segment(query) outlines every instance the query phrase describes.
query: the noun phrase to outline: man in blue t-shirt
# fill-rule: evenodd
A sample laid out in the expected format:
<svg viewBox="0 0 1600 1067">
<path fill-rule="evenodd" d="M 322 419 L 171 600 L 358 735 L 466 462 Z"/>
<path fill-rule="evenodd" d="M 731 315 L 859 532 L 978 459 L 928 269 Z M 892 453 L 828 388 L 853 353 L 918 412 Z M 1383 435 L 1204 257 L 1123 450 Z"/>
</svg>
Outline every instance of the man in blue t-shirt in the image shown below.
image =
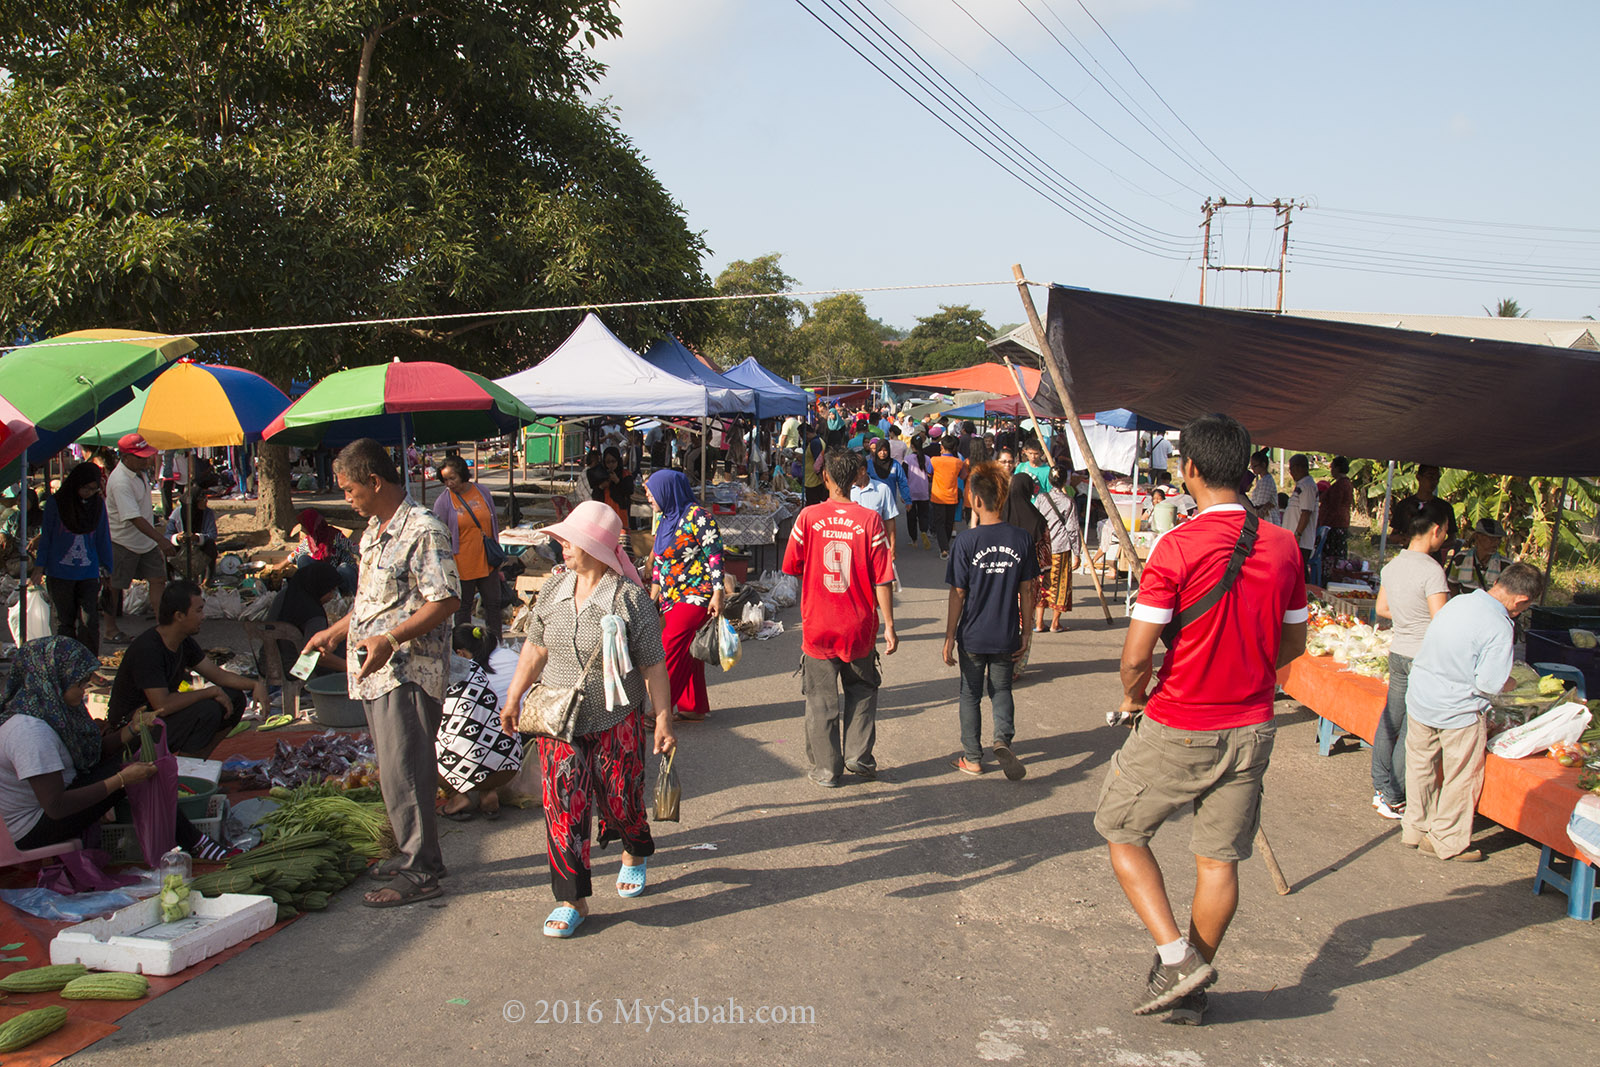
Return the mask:
<svg viewBox="0 0 1600 1067">
<path fill-rule="evenodd" d="M 983 774 L 980 700 L 987 686 L 994 724 L 994 754 L 1008 780 L 1023 779 L 1027 770 L 1009 748 L 1014 732 L 1014 708 L 1011 691 L 1015 663 L 1027 654 L 1031 633 L 1021 622 L 1032 617 L 1038 565 L 1032 538 L 1026 531 L 1000 520 L 999 511 L 1006 492 L 1007 476 L 996 463 L 978 464 L 966 478 L 966 496 L 979 525 L 960 532 L 950 548 L 946 582 L 950 587 L 944 657 L 946 665 L 956 665 L 958 651 L 961 677 L 959 706 L 963 754 L 951 763 L 957 770 L 970 775 Z"/>
</svg>

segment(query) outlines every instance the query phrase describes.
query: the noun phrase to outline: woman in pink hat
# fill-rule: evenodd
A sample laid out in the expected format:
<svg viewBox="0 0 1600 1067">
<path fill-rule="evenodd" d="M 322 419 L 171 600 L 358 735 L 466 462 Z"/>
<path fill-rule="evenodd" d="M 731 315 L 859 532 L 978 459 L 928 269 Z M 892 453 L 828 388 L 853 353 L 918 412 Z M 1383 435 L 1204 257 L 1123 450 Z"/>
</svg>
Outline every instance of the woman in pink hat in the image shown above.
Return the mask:
<svg viewBox="0 0 1600 1067">
<path fill-rule="evenodd" d="M 638 572 L 619 547 L 621 520 L 604 502 L 585 501 L 564 520 L 544 531 L 560 543 L 566 566 L 553 574 L 539 593 L 525 643 L 502 710 L 503 728 L 514 733 L 523 698 L 537 681 L 556 688 L 580 686 L 582 695 L 572 744 L 540 735 L 538 742 L 552 886 L 558 905 L 543 924 L 546 937 L 571 938 L 588 914 L 587 898 L 592 895 L 589 843 L 591 812 L 600 811 L 599 844 L 621 839 L 624 849 L 616 886 L 619 897 L 635 897 L 645 891 L 647 858 L 655 850 L 644 805 L 646 738 L 654 711 L 670 712 L 671 703 L 659 612 L 641 583 Z M 670 713 L 654 715 L 654 753 L 666 753 L 676 745 Z"/>
</svg>

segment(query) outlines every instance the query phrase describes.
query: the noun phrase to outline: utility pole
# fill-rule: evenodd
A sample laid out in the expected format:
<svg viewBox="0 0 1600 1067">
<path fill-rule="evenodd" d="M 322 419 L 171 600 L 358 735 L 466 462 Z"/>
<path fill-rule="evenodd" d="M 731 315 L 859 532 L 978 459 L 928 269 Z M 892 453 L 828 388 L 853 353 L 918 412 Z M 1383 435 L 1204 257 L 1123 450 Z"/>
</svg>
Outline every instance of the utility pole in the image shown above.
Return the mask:
<svg viewBox="0 0 1600 1067">
<path fill-rule="evenodd" d="M 1203 247 L 1199 302 L 1203 307 L 1206 302 L 1207 275 L 1213 272 L 1269 273 L 1277 275 L 1277 293 L 1275 307 L 1252 309 L 1282 313 L 1284 304 L 1284 282 L 1287 268 L 1288 232 L 1293 210 L 1307 208 L 1306 202 L 1280 199 L 1257 204 L 1252 197 L 1243 202 L 1230 201 L 1225 197 L 1207 198 L 1202 208 Z M 1238 209 L 1272 209 L 1278 221 L 1274 228 L 1282 231 L 1276 265 L 1218 264 L 1212 262 L 1212 242 L 1213 220 L 1223 212 Z"/>
</svg>

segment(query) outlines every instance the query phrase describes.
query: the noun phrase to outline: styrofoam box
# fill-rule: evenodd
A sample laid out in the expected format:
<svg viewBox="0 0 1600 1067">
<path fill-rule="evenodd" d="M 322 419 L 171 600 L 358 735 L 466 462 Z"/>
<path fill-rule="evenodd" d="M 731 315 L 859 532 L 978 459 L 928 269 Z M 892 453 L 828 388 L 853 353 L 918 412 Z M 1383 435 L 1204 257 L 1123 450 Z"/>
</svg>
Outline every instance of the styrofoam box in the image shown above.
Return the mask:
<svg viewBox="0 0 1600 1067">
<path fill-rule="evenodd" d="M 173 975 L 271 927 L 276 921 L 277 905 L 269 896 L 225 894 L 212 898 L 192 894 L 193 910 L 190 918 L 173 923 L 160 922 L 159 897 L 153 897 L 123 909 L 106 918 L 87 921 L 65 929 L 50 942 L 51 964 L 81 963 L 92 969 L 133 972 L 157 976 Z"/>
</svg>

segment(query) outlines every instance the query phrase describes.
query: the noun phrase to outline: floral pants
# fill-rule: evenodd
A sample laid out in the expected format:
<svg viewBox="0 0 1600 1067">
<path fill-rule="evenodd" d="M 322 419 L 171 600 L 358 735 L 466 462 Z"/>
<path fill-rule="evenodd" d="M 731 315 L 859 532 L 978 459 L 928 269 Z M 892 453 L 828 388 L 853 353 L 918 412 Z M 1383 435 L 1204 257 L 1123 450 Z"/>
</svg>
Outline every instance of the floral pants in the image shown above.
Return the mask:
<svg viewBox="0 0 1600 1067">
<path fill-rule="evenodd" d="M 572 901 L 591 896 L 590 843 L 591 820 L 598 811 L 600 823 L 598 842 L 602 850 L 610 841 L 621 839 L 626 850 L 637 859 L 653 854 L 654 848 L 644 804 L 646 738 L 652 734 L 637 708 L 617 724 L 605 730 L 576 737 L 571 745 L 549 737 L 539 737 L 548 854 L 554 895 L 558 901 Z"/>
</svg>

